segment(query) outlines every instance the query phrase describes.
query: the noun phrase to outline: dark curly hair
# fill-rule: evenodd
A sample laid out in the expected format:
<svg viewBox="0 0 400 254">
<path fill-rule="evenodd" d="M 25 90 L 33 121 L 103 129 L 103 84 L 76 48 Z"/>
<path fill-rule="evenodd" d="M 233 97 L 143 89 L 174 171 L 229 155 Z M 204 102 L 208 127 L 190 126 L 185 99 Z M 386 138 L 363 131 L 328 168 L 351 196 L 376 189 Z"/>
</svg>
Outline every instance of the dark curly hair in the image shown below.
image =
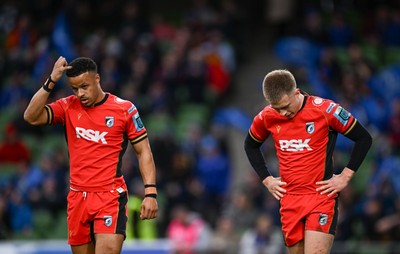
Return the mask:
<svg viewBox="0 0 400 254">
<path fill-rule="evenodd" d="M 81 75 L 82 73 L 89 72 L 93 72 L 97 73 L 97 65 L 91 58 L 85 57 L 78 57 L 68 64 L 74 68 L 72 68 L 66 71 L 66 76 L 69 77 L 75 77 Z"/>
</svg>

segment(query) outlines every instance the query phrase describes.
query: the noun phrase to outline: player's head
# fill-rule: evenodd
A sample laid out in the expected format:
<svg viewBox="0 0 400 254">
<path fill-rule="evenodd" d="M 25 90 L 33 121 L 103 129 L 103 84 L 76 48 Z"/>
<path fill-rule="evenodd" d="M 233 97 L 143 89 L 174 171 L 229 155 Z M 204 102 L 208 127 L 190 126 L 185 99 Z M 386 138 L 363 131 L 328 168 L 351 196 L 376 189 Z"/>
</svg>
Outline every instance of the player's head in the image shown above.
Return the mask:
<svg viewBox="0 0 400 254">
<path fill-rule="evenodd" d="M 265 99 L 271 103 L 271 104 L 276 103 L 286 94 L 291 94 L 297 87 L 295 79 L 291 72 L 287 70 L 275 70 L 268 73 L 265 77 L 263 83 L 263 92 Z"/>
<path fill-rule="evenodd" d="M 302 96 L 300 92 L 297 88 L 296 81 L 292 73 L 287 70 L 275 70 L 268 73 L 265 77 L 263 81 L 263 93 L 266 100 L 270 102 L 271 106 L 276 110 L 283 116 L 285 116 L 289 118 L 293 118 L 301 107 L 302 100 Z"/>
<path fill-rule="evenodd" d="M 84 106 L 93 106 L 101 101 L 104 97 L 104 93 L 100 86 L 100 77 L 97 71 L 97 65 L 92 59 L 85 57 L 78 57 L 68 64 L 73 67 L 67 70 L 66 73 L 69 85 L 70 85 L 74 93 L 78 98 Z"/>
<path fill-rule="evenodd" d="M 69 77 L 75 77 L 80 75 L 86 72 L 90 72 L 97 73 L 97 64 L 91 59 L 87 57 L 78 57 L 69 63 L 70 66 L 72 66 L 72 68 L 67 70 L 66 72 L 66 76 Z"/>
</svg>

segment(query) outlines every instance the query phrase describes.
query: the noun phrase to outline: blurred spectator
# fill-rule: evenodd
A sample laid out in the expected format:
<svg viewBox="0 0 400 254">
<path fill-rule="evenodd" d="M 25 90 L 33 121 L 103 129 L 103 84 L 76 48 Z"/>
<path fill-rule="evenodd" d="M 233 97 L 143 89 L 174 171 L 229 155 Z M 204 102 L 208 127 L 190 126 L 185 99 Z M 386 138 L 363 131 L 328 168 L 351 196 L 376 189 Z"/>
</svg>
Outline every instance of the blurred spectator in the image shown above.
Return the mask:
<svg viewBox="0 0 400 254">
<path fill-rule="evenodd" d="M 280 228 L 275 226 L 272 219 L 269 215 L 264 213 L 264 214 L 259 215 L 253 227 L 249 228 L 243 234 L 240 240 L 239 253 L 252 254 L 280 254 L 284 251 L 284 246 L 283 237 Z"/>
<path fill-rule="evenodd" d="M 394 154 L 400 155 L 400 99 L 395 99 L 392 104 L 392 111 L 389 118 L 389 130 L 390 142 L 392 145 L 394 150 Z"/>
<path fill-rule="evenodd" d="M 9 211 L 7 208 L 7 201 L 4 195 L 0 195 L 0 240 L 4 240 L 12 238 L 11 237 L 11 232 L 12 234 L 11 228 L 11 224 Z"/>
<path fill-rule="evenodd" d="M 7 36 L 5 40 L 5 45 L 7 49 L 11 51 L 12 54 L 17 55 L 28 57 L 29 56 L 24 54 L 29 53 L 28 48 L 34 45 L 38 38 L 37 32 L 32 24 L 30 15 L 27 13 L 22 13 L 18 18 L 17 23 Z"/>
<path fill-rule="evenodd" d="M 320 12 L 314 8 L 309 8 L 311 9 L 306 9 L 304 23 L 300 32 L 300 36 L 304 36 L 305 38 L 310 39 L 310 40 L 318 45 L 327 45 L 329 41 L 328 35 L 323 23 L 322 16 L 321 12 Z"/>
<path fill-rule="evenodd" d="M 138 239 L 147 240 L 156 239 L 158 236 L 157 231 L 156 220 L 140 220 L 140 214 L 141 204 L 144 197 L 144 192 L 143 183 L 139 177 L 134 179 L 130 182 L 130 189 L 131 191 L 129 197 L 127 207 L 128 205 L 128 213 L 127 234 L 126 239 Z"/>
<path fill-rule="evenodd" d="M 235 54 L 234 49 L 231 44 L 227 40 L 225 36 L 221 30 L 217 29 L 211 29 L 208 33 L 208 38 L 202 45 L 202 49 L 206 58 L 213 56 L 213 55 L 219 59 L 222 69 L 226 71 L 228 74 L 232 74 L 236 69 L 236 58 Z"/>
<path fill-rule="evenodd" d="M 253 226 L 259 214 L 259 211 L 257 207 L 255 207 L 250 198 L 251 195 L 243 189 L 235 189 L 230 197 L 231 199 L 229 204 L 224 210 L 222 215 L 229 218 L 235 222 L 235 230 L 238 234 L 242 234 L 249 228 Z"/>
<path fill-rule="evenodd" d="M 202 213 L 205 218 L 211 225 L 215 225 L 216 219 L 219 215 L 223 204 L 226 200 L 229 188 L 231 171 L 229 158 L 226 154 L 222 152 L 218 142 L 217 142 L 216 138 L 210 135 L 207 135 L 202 138 L 201 145 L 201 149 L 195 167 L 195 175 L 200 182 L 203 190 L 202 197 Z"/>
<path fill-rule="evenodd" d="M 383 215 L 383 210 L 382 206 L 378 197 L 370 197 L 372 198 L 367 198 L 363 203 L 361 216 L 362 228 L 363 233 L 364 232 L 365 236 L 364 236 L 366 240 L 371 241 L 378 241 L 382 240 L 378 231 L 377 230 L 376 225 L 379 220 Z"/>
<path fill-rule="evenodd" d="M 172 217 L 168 226 L 167 233 L 167 238 L 171 241 L 172 247 L 172 253 L 177 254 L 184 254 L 205 253 L 209 246 L 212 235 L 208 224 L 197 214 L 189 210 L 183 205 L 177 205 L 173 208 Z"/>
<path fill-rule="evenodd" d="M 28 75 L 28 71 L 19 66 L 18 69 L 13 70 L 8 80 L 5 81 L 3 86 L 1 90 L 0 97 L 0 109 L 17 109 L 20 104 L 24 104 L 25 101 L 29 101 L 31 93 L 29 89 Z"/>
<path fill-rule="evenodd" d="M 33 232 L 33 217 L 32 210 L 29 204 L 26 199 L 24 194 L 17 190 L 16 190 L 11 193 L 10 198 L 8 205 L 9 212 L 12 232 L 13 237 L 24 237 L 28 238 L 32 236 Z"/>
<path fill-rule="evenodd" d="M 185 73 L 184 90 L 188 95 L 186 101 L 190 101 L 196 103 L 201 103 L 205 102 L 205 98 L 207 90 L 207 66 L 205 62 L 200 48 L 194 47 L 189 49 L 188 55 L 186 60 Z"/>
<path fill-rule="evenodd" d="M 41 209 L 49 211 L 53 219 L 57 219 L 60 212 L 66 208 L 66 196 L 65 192 L 60 192 L 57 180 L 53 177 L 48 177 L 43 180 L 38 188 L 36 188 L 29 193 L 30 202 L 32 206 L 32 208 L 37 209 Z"/>
<path fill-rule="evenodd" d="M 217 221 L 215 229 L 213 233 L 210 245 L 210 249 L 207 253 L 216 254 L 233 254 L 237 253 L 240 237 L 235 230 L 235 223 L 232 218 L 224 216 L 220 216 Z"/>
<path fill-rule="evenodd" d="M 67 175 L 67 170 L 64 164 L 61 164 L 65 161 L 60 161 L 56 156 L 61 156 L 59 150 L 55 150 L 50 153 L 45 153 L 41 155 L 38 167 L 39 167 L 41 175 L 40 182 L 39 184 L 29 189 L 29 193 L 28 195 L 29 201 L 34 209 L 41 209 L 49 211 L 55 220 L 60 213 L 66 208 L 67 184 L 65 179 Z"/>
<path fill-rule="evenodd" d="M 30 150 L 22 138 L 22 137 L 14 123 L 9 123 L 5 128 L 3 141 L 0 145 L 0 163 L 11 163 L 13 164 L 26 163 L 30 162 L 31 154 Z"/>
<path fill-rule="evenodd" d="M 339 90 L 341 90 L 336 85 L 340 83 L 341 72 L 341 68 L 335 54 L 334 50 L 330 47 L 323 47 L 321 50 L 318 61 L 317 66 L 317 74 L 319 79 L 325 84 L 329 85 L 335 92 Z"/>
<path fill-rule="evenodd" d="M 17 192 L 19 196 L 21 195 L 24 202 L 28 202 L 29 193 L 36 188 L 38 188 L 43 180 L 43 173 L 38 165 L 32 164 L 27 161 L 23 161 L 18 164 L 16 168 L 16 175 L 13 175 L 11 181 L 10 179 L 10 184 L 13 188 L 13 192 Z"/>
<path fill-rule="evenodd" d="M 335 236 L 335 240 L 339 242 L 344 241 L 351 239 L 355 239 L 356 235 L 355 229 L 358 222 L 357 218 L 358 214 L 354 208 L 354 204 L 356 201 L 356 194 L 354 190 L 353 186 L 350 185 L 341 191 L 339 202 L 339 208 L 340 214 L 338 222 L 337 230 Z"/>
<path fill-rule="evenodd" d="M 211 7 L 208 0 L 191 0 L 191 6 L 187 9 L 185 14 L 184 15 L 184 19 L 187 24 L 192 27 L 195 28 L 198 26 L 205 26 L 207 27 L 216 24 L 218 16 L 216 10 Z"/>
<path fill-rule="evenodd" d="M 332 47 L 346 47 L 350 45 L 350 43 L 354 42 L 355 40 L 355 32 L 349 23 L 344 14 L 338 12 L 334 12 L 336 13 L 333 13 L 329 23 L 326 29 L 328 34 L 329 42 Z"/>
</svg>

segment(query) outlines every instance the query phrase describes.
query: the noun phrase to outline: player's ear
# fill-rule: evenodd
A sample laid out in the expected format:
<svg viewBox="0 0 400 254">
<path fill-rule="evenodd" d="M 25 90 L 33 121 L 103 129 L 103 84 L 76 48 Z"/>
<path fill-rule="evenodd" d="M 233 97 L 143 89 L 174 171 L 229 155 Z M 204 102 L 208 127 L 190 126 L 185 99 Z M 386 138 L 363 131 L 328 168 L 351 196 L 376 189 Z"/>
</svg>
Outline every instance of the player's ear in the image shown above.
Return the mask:
<svg viewBox="0 0 400 254">
<path fill-rule="evenodd" d="M 100 85 L 100 75 L 97 73 L 95 77 L 95 78 L 97 85 Z"/>
</svg>

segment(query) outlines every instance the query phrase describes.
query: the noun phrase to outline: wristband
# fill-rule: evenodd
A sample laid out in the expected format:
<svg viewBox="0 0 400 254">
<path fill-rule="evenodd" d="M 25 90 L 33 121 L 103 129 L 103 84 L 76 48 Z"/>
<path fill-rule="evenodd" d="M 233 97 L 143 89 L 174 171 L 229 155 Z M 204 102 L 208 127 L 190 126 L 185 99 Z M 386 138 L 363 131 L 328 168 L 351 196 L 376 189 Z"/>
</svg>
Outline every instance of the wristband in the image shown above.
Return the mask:
<svg viewBox="0 0 400 254">
<path fill-rule="evenodd" d="M 50 93 L 53 89 L 54 88 L 49 88 L 49 84 L 51 83 L 55 84 L 56 82 L 51 79 L 51 76 L 49 76 L 47 80 L 43 86 L 43 88 L 45 91 Z"/>
<path fill-rule="evenodd" d="M 145 194 L 145 197 L 157 198 L 157 194 L 155 193 L 151 193 L 149 194 Z"/>
<path fill-rule="evenodd" d="M 152 187 L 156 187 L 156 184 L 145 184 L 144 187 L 147 188 Z"/>
</svg>

